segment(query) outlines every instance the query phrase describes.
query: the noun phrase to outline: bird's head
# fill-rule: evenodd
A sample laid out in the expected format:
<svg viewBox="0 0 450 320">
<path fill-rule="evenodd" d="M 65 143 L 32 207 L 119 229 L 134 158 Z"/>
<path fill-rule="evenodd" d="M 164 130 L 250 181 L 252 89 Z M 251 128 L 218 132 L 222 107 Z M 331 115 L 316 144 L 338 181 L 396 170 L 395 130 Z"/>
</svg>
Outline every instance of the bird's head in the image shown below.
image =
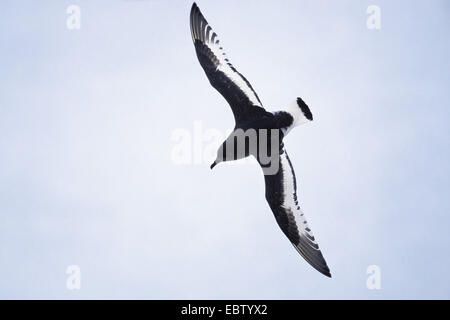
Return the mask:
<svg viewBox="0 0 450 320">
<path fill-rule="evenodd" d="M 212 169 L 219 163 L 223 161 L 218 157 L 219 158 L 215 158 L 217 159 L 212 163 L 210 167 L 212 171 Z"/>
<path fill-rule="evenodd" d="M 216 153 L 216 158 L 212 164 L 211 164 L 210 168 L 212 169 L 219 163 L 227 160 L 225 154 L 224 150 L 225 150 L 226 141 L 224 141 L 222 145 L 219 148 Z"/>
</svg>

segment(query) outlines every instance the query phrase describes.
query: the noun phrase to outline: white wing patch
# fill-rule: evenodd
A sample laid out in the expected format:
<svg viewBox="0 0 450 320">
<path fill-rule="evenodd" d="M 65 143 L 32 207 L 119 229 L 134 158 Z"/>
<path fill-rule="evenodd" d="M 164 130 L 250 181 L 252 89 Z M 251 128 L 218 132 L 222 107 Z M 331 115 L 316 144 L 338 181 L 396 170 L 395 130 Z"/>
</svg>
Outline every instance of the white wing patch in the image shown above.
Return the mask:
<svg viewBox="0 0 450 320">
<path fill-rule="evenodd" d="M 212 51 L 216 58 L 218 62 L 217 70 L 222 72 L 234 83 L 243 91 L 245 95 L 249 98 L 250 102 L 256 106 L 263 107 L 258 97 L 252 88 L 242 75 L 234 68 L 223 49 L 218 38 L 217 39 L 217 34 L 213 31 L 211 27 L 203 17 L 200 23 L 200 33 L 204 34 L 196 34 L 194 30 L 192 33 L 193 39 L 199 39 Z"/>
<path fill-rule="evenodd" d="M 299 233 L 307 238 L 314 248 L 319 247 L 318 246 L 310 229 L 306 219 L 303 212 L 298 204 L 296 189 L 296 184 L 295 175 L 291 164 L 287 154 L 284 149 L 284 153 L 280 155 L 281 163 L 281 169 L 283 173 L 283 183 L 284 191 L 283 208 L 290 210 L 293 212 L 295 220 Z"/>
</svg>

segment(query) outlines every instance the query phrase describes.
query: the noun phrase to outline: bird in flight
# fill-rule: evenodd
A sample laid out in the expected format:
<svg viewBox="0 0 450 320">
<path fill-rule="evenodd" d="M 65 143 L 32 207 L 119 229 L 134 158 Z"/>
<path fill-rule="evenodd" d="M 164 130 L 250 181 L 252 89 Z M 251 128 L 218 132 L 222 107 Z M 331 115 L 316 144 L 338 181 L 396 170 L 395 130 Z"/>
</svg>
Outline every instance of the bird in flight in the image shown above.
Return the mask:
<svg viewBox="0 0 450 320">
<path fill-rule="evenodd" d="M 302 99 L 298 98 L 281 111 L 269 112 L 265 110 L 257 94 L 249 82 L 232 64 L 224 52 L 216 34 L 202 14 L 196 3 L 193 3 L 190 15 L 190 25 L 192 37 L 198 59 L 212 86 L 224 97 L 231 107 L 235 120 L 235 126 L 234 130 L 218 150 L 216 159 L 211 166 L 211 170 L 220 162 L 236 160 L 253 155 L 262 167 L 265 179 L 265 196 L 279 226 L 301 256 L 313 267 L 327 277 L 331 277 L 330 271 L 300 207 L 298 203 L 296 177 L 290 160 L 284 146 L 283 139 L 294 126 L 314 120 L 309 108 Z"/>
</svg>

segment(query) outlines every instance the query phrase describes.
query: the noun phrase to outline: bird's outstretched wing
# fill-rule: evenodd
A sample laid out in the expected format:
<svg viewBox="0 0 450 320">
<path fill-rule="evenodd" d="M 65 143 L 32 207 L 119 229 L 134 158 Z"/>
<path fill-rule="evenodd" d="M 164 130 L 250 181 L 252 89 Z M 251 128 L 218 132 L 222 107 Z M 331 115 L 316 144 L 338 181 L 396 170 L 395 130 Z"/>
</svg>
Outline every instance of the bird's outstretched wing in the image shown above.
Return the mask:
<svg viewBox="0 0 450 320">
<path fill-rule="evenodd" d="M 285 149 L 282 147 L 279 157 L 279 169 L 276 175 L 265 175 L 266 194 L 266 198 L 273 212 L 277 222 L 283 232 L 306 261 L 317 270 L 326 276 L 331 277 L 330 271 L 324 258 L 307 223 L 304 215 L 298 203 L 296 188 L 297 188 L 295 174 L 292 165 Z"/>
<path fill-rule="evenodd" d="M 265 112 L 258 96 L 246 78 L 236 70 L 230 62 L 223 50 L 220 44 L 216 34 L 203 16 L 195 2 L 192 6 L 190 17 L 190 27 L 198 59 L 208 78 L 211 84 L 227 101 L 231 106 L 236 122 L 241 122 L 255 117 L 260 112 Z"/>
</svg>

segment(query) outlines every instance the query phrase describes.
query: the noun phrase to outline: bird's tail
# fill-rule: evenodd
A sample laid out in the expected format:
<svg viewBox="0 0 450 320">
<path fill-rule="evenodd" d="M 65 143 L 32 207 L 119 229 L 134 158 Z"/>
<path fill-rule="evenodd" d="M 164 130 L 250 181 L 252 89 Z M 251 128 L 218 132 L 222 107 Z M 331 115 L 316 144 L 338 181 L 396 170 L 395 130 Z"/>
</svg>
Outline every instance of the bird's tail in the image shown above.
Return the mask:
<svg viewBox="0 0 450 320">
<path fill-rule="evenodd" d="M 308 106 L 301 98 L 297 98 L 295 102 L 291 103 L 286 109 L 286 111 L 290 113 L 294 119 L 292 126 L 295 126 L 306 123 L 313 120 L 313 116 Z"/>
<path fill-rule="evenodd" d="M 297 98 L 297 100 L 288 105 L 285 109 L 278 113 L 280 116 L 288 114 L 292 117 L 292 120 L 289 120 L 289 124 L 283 128 L 286 130 L 284 132 L 286 135 L 293 127 L 312 121 L 313 117 L 311 112 L 309 108 L 306 104 L 301 98 Z"/>
</svg>

